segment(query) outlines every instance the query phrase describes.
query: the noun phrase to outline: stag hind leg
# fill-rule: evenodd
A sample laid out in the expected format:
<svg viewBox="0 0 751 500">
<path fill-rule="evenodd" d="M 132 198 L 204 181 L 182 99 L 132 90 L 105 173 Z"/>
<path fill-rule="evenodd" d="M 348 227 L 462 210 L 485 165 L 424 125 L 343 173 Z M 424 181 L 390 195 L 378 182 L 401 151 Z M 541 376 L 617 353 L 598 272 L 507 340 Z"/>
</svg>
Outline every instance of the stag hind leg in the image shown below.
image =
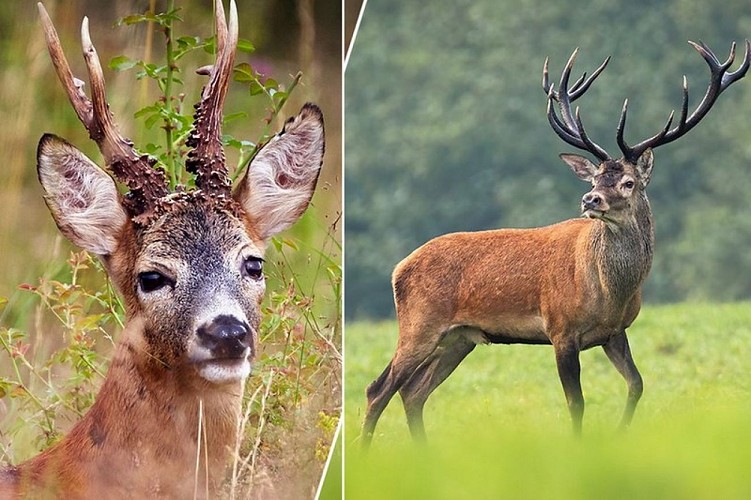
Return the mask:
<svg viewBox="0 0 751 500">
<path fill-rule="evenodd" d="M 474 348 L 476 343 L 467 336 L 468 330 L 464 328 L 458 328 L 447 333 L 433 353 L 423 362 L 399 390 L 404 406 L 410 431 L 415 440 L 424 442 L 426 438 L 423 419 L 423 411 L 424 405 L 430 395 L 455 369 L 461 362 Z"/>
<path fill-rule="evenodd" d="M 628 393 L 626 406 L 620 424 L 621 429 L 629 426 L 639 400 L 643 391 L 643 382 L 640 374 L 633 360 L 625 330 L 623 330 L 612 337 L 603 347 L 604 350 L 611 362 L 626 381 L 628 386 Z"/>
<path fill-rule="evenodd" d="M 367 388 L 366 392 L 368 403 L 361 435 L 362 446 L 366 449 L 369 445 L 378 420 L 391 399 L 402 386 L 431 355 L 438 345 L 440 337 L 436 332 L 441 329 L 422 328 L 419 335 L 411 335 L 409 330 L 400 328 L 400 339 L 395 355 L 380 376 Z"/>
</svg>

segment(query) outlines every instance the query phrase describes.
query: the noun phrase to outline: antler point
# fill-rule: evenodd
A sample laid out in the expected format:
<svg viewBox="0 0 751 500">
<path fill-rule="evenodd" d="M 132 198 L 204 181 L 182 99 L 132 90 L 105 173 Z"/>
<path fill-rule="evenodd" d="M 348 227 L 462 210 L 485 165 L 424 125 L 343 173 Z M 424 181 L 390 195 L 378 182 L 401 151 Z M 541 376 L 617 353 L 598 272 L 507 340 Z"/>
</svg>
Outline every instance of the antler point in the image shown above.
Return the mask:
<svg viewBox="0 0 751 500">
<path fill-rule="evenodd" d="M 89 28 L 89 21 L 87 16 L 84 16 L 82 21 L 81 32 L 82 45 L 84 50 L 87 51 L 93 46 L 90 35 Z"/>
</svg>

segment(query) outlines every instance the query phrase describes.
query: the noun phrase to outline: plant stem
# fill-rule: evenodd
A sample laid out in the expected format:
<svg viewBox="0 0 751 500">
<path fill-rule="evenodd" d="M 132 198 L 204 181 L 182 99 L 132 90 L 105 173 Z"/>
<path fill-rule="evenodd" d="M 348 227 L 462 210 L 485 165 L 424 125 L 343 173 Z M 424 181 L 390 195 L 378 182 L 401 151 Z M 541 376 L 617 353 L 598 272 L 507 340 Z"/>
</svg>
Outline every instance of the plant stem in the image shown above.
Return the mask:
<svg viewBox="0 0 751 500">
<path fill-rule="evenodd" d="M 273 97 L 261 82 L 257 79 L 254 80 L 263 90 L 264 94 L 267 96 L 271 103 L 271 112 L 263 132 L 262 138 L 268 137 L 271 125 L 282 109 L 291 94 L 302 78 L 302 73 L 298 72 L 294 77 L 286 91 L 287 96 L 275 102 Z M 258 140 L 246 157 L 242 151 L 238 166 L 232 174 L 231 179 L 233 183 L 240 177 L 249 164 L 257 154 L 266 141 L 264 140 Z"/>
<path fill-rule="evenodd" d="M 172 118 L 172 89 L 173 73 L 175 66 L 174 61 L 172 27 L 173 20 L 169 18 L 164 26 L 166 39 L 166 58 L 167 58 L 166 79 L 164 89 L 165 108 L 168 115 L 164 118 L 164 127 L 166 134 L 166 149 L 167 169 L 170 177 L 171 189 L 174 189 L 178 182 L 178 178 L 175 165 L 173 137 L 174 122 Z M 168 12 L 174 11 L 174 0 L 169 0 L 168 5 Z"/>
</svg>

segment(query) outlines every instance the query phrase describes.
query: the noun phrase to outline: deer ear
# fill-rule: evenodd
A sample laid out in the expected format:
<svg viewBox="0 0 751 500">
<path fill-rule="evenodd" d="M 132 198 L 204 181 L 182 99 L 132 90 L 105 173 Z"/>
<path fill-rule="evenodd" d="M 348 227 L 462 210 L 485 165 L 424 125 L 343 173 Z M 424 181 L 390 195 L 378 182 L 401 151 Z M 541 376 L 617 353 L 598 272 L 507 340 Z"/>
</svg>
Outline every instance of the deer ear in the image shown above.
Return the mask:
<svg viewBox="0 0 751 500">
<path fill-rule="evenodd" d="M 593 163 L 588 159 L 582 156 L 573 154 L 564 154 L 566 153 L 558 155 L 562 160 L 569 165 L 573 172 L 582 180 L 589 182 L 593 179 L 599 167 Z"/>
<path fill-rule="evenodd" d="M 39 179 L 44 191 L 44 198 L 59 229 L 74 244 L 97 255 L 109 255 L 116 249 L 117 236 L 127 220 L 127 216 L 120 202 L 118 191 L 113 179 L 77 149 L 66 141 L 52 134 L 45 134 L 40 140 L 37 152 L 37 166 Z"/>
<path fill-rule="evenodd" d="M 244 178 L 233 196 L 243 207 L 247 215 L 261 238 L 266 241 L 272 236 L 289 227 L 300 217 L 307 207 L 313 194 L 319 174 L 324 152 L 324 129 L 322 113 L 316 105 L 308 103 L 304 105 L 300 113 L 286 122 L 282 131 L 269 142 L 258 154 L 250 165 Z"/>
<path fill-rule="evenodd" d="M 649 183 L 651 179 L 651 175 L 653 166 L 653 153 L 651 148 L 646 149 L 638 159 L 636 163 L 636 169 L 638 173 L 643 187 L 646 188 Z"/>
</svg>

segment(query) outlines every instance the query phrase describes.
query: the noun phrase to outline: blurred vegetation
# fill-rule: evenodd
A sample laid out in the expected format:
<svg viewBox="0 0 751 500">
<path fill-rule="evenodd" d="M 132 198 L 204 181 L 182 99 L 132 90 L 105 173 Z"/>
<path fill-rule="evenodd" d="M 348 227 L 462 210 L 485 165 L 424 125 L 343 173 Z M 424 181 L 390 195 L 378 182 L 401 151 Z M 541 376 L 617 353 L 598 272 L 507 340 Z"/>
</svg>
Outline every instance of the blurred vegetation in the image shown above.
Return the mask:
<svg viewBox="0 0 751 500">
<path fill-rule="evenodd" d="M 369 453 L 363 455 L 358 438 L 366 406 L 365 387 L 383 370 L 393 353 L 397 335 L 396 322 L 347 322 L 345 390 L 345 484 L 347 500 L 412 498 L 449 499 L 509 498 L 520 499 L 653 499 L 702 500 L 750 498 L 751 488 L 746 471 L 751 455 L 751 380 L 744 355 L 751 350 L 751 304 L 683 304 L 645 307 L 630 330 L 630 344 L 646 386 L 631 427 L 625 433 L 616 431 L 626 399 L 626 385 L 600 348 L 581 353 L 582 381 L 586 402 L 583 437 L 575 440 L 550 346 L 478 346 L 429 399 L 424 410 L 428 444 L 423 448 L 412 444 L 400 398 L 395 396 L 380 418 Z"/>
<path fill-rule="evenodd" d="M 724 60 L 733 41 L 740 43 L 737 61 L 742 57 L 744 39 L 751 36 L 751 4 L 738 0 L 714 4 L 698 0 L 634 1 L 593 0 L 584 7 L 573 0 L 548 1 L 468 0 L 433 2 L 429 6 L 393 0 L 369 1 L 346 75 L 346 313 L 349 318 L 393 316 L 390 274 L 395 264 L 428 239 L 451 231 L 544 225 L 579 215 L 579 199 L 588 190 L 556 156 L 574 150 L 555 135 L 545 117 L 546 99 L 540 85 L 543 62 L 550 55 L 551 76 L 556 83 L 573 48 L 581 48 L 574 70 L 575 76 L 594 70 L 609 54 L 613 57 L 608 67 L 578 104 L 589 136 L 616 157 L 615 130 L 624 98 L 630 99 L 626 139 L 633 144 L 659 131 L 671 110 L 681 107 L 681 76 L 687 75 L 692 106 L 699 102 L 709 81 L 706 62 L 685 42 L 703 40 Z M 656 150 L 656 165 L 649 193 L 656 222 L 656 258 L 644 290 L 648 303 L 708 299 L 726 301 L 751 298 L 751 252 L 751 205 L 747 199 L 751 188 L 751 120 L 751 75 L 728 89 L 704 120 L 684 138 Z"/>
<path fill-rule="evenodd" d="M 258 492 L 300 498 L 313 496 L 341 410 L 341 227 L 341 7 L 339 2 L 306 0 L 239 2 L 240 37 L 250 39 L 256 50 L 238 53 L 236 63 L 244 67 L 244 82 L 231 84 L 225 110 L 227 135 L 253 142 L 276 130 L 307 101 L 318 102 L 325 116 L 327 145 L 321 177 L 310 209 L 295 227 L 274 241 L 266 254 L 268 287 L 262 336 L 264 350 L 248 384 L 245 406 L 250 412 L 245 429 L 247 440 L 237 452 L 241 461 L 239 492 L 251 482 Z M 36 2 L 11 2 L 0 10 L 0 80 L 6 97 L 0 103 L 0 149 L 5 155 L 0 177 L 0 398 L 0 461 L 21 461 L 57 440 L 92 402 L 123 318 L 121 308 L 98 264 L 84 253 L 71 253 L 71 247 L 58 233 L 42 199 L 35 168 L 35 145 L 43 132 L 52 132 L 68 139 L 95 160 L 102 158 L 73 112 L 52 68 L 37 17 Z M 148 107 L 160 115 L 159 87 L 151 79 L 136 80 L 134 71 L 112 72 L 107 63 L 124 70 L 131 60 L 157 63 L 165 59 L 164 35 L 149 24 L 114 26 L 122 16 L 167 10 L 167 1 L 123 0 L 106 3 L 80 0 L 73 2 L 44 2 L 55 23 L 75 75 L 86 79 L 80 43 L 80 22 L 85 14 L 90 18 L 92 37 L 105 68 L 109 101 L 121 130 L 141 148 L 165 142 L 160 120 L 144 126 L 152 113 L 138 111 Z M 183 85 L 175 84 L 172 93 L 185 103 L 183 112 L 190 115 L 206 78 L 195 75 L 192 70 L 213 62 L 212 54 L 195 49 L 179 61 Z M 176 1 L 182 21 L 175 24 L 174 36 L 213 36 L 212 1 Z M 266 95 L 251 80 L 261 75 L 266 90 L 287 91 L 299 70 L 304 75 L 280 111 L 281 99 Z M 243 161 L 236 148 L 228 147 L 228 165 Z"/>
</svg>

